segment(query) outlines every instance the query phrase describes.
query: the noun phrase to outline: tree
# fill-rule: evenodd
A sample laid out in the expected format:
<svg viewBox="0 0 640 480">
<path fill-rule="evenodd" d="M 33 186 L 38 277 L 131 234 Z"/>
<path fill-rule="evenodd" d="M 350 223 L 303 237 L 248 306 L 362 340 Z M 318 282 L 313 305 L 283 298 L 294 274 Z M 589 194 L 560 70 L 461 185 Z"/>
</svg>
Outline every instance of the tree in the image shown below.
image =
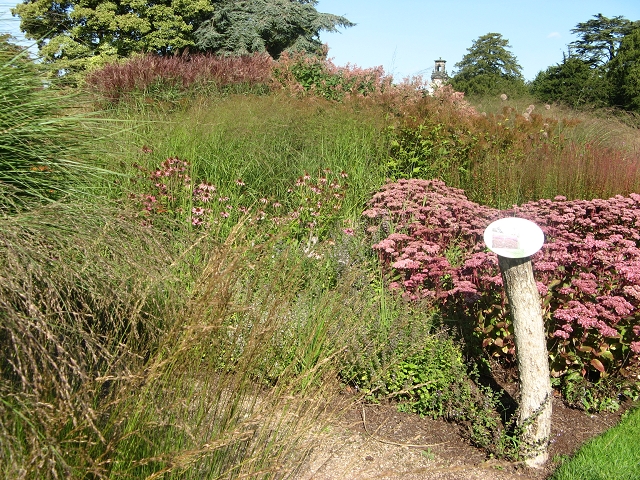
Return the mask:
<svg viewBox="0 0 640 480">
<path fill-rule="evenodd" d="M 634 29 L 631 33 L 625 36 L 621 42 L 618 52 L 611 62 L 608 71 L 608 76 L 611 81 L 613 88 L 613 92 L 611 100 L 613 105 L 629 110 L 640 111 L 640 27 Z"/>
<path fill-rule="evenodd" d="M 612 18 L 608 18 L 600 14 L 596 14 L 593 19 L 577 24 L 576 28 L 572 29 L 571 33 L 578 35 L 579 39 L 569 44 L 571 54 L 583 60 L 593 67 L 603 66 L 614 58 L 623 38 L 630 33 L 634 27 L 634 23 L 621 16 L 617 16 Z"/>
<path fill-rule="evenodd" d="M 544 71 L 539 72 L 535 79 L 530 83 L 530 91 L 536 97 L 545 102 L 558 102 L 574 107 L 578 107 L 587 105 L 604 106 L 608 104 L 609 81 L 605 78 L 600 69 L 591 68 L 588 62 L 574 56 L 565 56 L 562 62 L 557 65 L 549 67 Z"/>
<path fill-rule="evenodd" d="M 319 31 L 337 31 L 337 27 L 350 27 L 355 25 L 344 17 L 315 11 L 316 0 L 252 0 L 248 1 L 220 0 L 215 2 L 215 10 L 212 16 L 200 25 L 195 33 L 197 46 L 202 49 L 225 54 L 242 54 L 254 52 L 267 52 L 276 59 L 284 50 L 291 50 L 313 52 L 318 51 L 322 45 L 319 38 Z"/>
<path fill-rule="evenodd" d="M 193 26 L 204 20 L 214 10 L 209 0 L 155 0 L 151 2 L 140 0 L 26 0 L 11 11 L 21 17 L 21 29 L 27 38 L 37 41 L 39 52 L 45 62 L 54 63 L 58 71 L 72 72 L 86 69 L 93 64 L 102 64 L 114 59 L 128 56 L 135 52 L 153 52 L 161 54 L 178 51 L 195 44 L 193 36 Z"/>
<path fill-rule="evenodd" d="M 190 47 L 218 53 L 240 53 L 266 51 L 277 57 L 284 49 L 316 50 L 320 45 L 319 31 L 335 31 L 338 26 L 348 27 L 354 25 L 343 17 L 316 12 L 317 0 L 254 0 L 248 1 L 214 0 L 25 0 L 11 11 L 21 17 L 21 28 L 26 37 L 37 42 L 42 60 L 53 65 L 58 73 L 70 73 L 77 72 L 137 53 L 150 52 L 163 55 L 180 52 Z"/>
<path fill-rule="evenodd" d="M 475 40 L 465 56 L 454 66 L 459 69 L 452 78 L 451 83 L 454 88 L 469 94 L 480 94 L 478 95 L 505 93 L 516 94 L 525 92 L 526 88 L 521 72 L 521 66 L 517 63 L 517 59 L 507 48 L 511 48 L 507 40 L 497 33 L 488 33 Z"/>
</svg>

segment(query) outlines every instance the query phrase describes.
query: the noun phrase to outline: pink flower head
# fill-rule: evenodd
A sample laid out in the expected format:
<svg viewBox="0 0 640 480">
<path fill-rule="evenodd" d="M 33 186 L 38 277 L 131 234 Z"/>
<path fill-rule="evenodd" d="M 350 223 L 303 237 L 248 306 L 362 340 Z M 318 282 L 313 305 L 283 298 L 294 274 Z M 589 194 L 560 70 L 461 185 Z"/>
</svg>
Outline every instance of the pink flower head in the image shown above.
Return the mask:
<svg viewBox="0 0 640 480">
<path fill-rule="evenodd" d="M 410 259 L 402 259 L 393 263 L 392 266 L 393 268 L 404 269 L 415 269 L 420 268 L 420 263 Z"/>
<path fill-rule="evenodd" d="M 563 330 L 556 330 L 553 335 L 553 336 L 557 338 L 568 339 L 570 336 L 571 335 L 567 332 Z"/>
<path fill-rule="evenodd" d="M 351 236 L 353 236 L 355 233 L 354 229 L 350 228 L 345 228 L 342 230 L 344 234 Z"/>
</svg>

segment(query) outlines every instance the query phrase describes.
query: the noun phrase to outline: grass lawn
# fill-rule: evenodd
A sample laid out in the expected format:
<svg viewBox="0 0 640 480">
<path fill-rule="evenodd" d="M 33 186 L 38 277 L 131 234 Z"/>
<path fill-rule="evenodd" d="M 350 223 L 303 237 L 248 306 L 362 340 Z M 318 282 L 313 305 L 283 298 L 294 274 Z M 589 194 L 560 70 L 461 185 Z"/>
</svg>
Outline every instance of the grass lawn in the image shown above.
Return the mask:
<svg viewBox="0 0 640 480">
<path fill-rule="evenodd" d="M 556 480 L 628 480 L 640 478 L 640 446 L 637 442 L 640 438 L 640 409 L 636 408 L 625 416 L 619 425 L 609 430 L 602 435 L 595 438 L 578 451 L 574 458 L 560 466 L 551 479 Z"/>
</svg>

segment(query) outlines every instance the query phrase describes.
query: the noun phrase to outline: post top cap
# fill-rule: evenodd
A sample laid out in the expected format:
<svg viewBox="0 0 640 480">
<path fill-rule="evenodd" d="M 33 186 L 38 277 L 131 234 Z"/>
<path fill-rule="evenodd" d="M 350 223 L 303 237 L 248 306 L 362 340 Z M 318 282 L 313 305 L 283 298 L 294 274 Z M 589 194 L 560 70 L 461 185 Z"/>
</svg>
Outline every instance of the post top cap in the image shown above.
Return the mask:
<svg viewBox="0 0 640 480">
<path fill-rule="evenodd" d="M 502 257 L 511 258 L 523 258 L 531 256 L 540 250 L 544 242 L 544 234 L 538 225 L 526 219 L 515 217 L 507 217 L 495 221 L 488 226 L 484 232 L 484 241 L 488 249 Z"/>
</svg>

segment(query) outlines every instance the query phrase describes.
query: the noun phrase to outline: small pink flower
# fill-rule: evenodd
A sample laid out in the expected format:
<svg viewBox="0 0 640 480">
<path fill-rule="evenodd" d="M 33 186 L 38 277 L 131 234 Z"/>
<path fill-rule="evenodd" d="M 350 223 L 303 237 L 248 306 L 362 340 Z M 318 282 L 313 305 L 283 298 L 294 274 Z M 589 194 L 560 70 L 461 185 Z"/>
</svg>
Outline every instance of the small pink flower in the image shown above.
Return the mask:
<svg viewBox="0 0 640 480">
<path fill-rule="evenodd" d="M 223 210 L 220 214 L 223 218 L 227 218 L 231 215 L 228 212 L 224 211 Z"/>
<path fill-rule="evenodd" d="M 355 233 L 354 229 L 350 228 L 345 228 L 342 230 L 344 234 L 351 236 L 355 235 Z"/>
</svg>

